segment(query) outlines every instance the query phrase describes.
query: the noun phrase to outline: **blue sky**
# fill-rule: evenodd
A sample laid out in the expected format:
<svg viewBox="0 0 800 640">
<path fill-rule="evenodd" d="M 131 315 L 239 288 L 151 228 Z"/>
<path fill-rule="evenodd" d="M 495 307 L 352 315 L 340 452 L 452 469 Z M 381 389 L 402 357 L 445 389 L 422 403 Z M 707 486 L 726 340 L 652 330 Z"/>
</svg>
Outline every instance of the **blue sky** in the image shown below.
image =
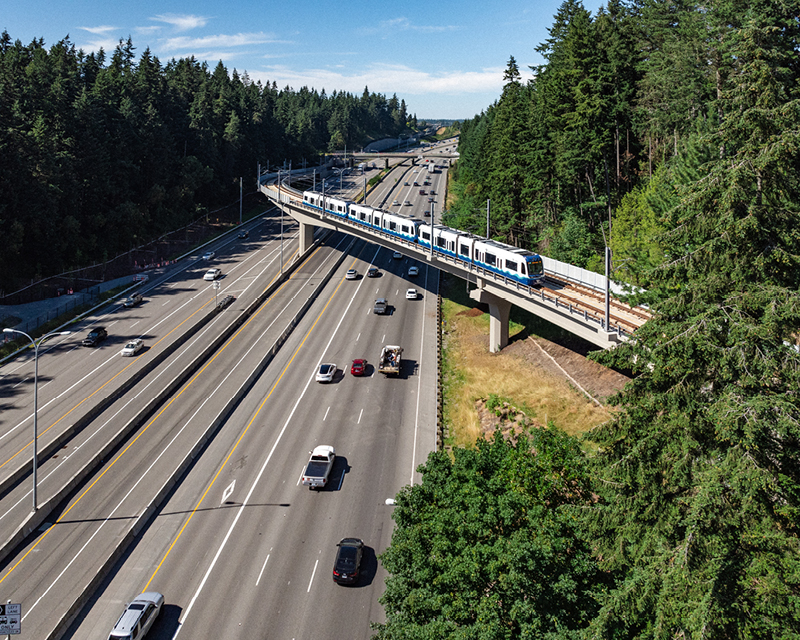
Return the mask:
<svg viewBox="0 0 800 640">
<path fill-rule="evenodd" d="M 193 55 L 213 67 L 220 59 L 229 71 L 247 72 L 252 80 L 276 81 L 279 87 L 301 87 L 362 93 L 365 87 L 389 97 L 395 93 L 418 118 L 469 119 L 493 103 L 502 91 L 502 76 L 510 55 L 514 55 L 525 78 L 531 77 L 528 66 L 544 62 L 534 48 L 548 37 L 547 30 L 562 0 L 479 2 L 473 0 L 429 2 L 414 0 L 398 2 L 352 0 L 346 3 L 317 1 L 258 2 L 246 0 L 231 4 L 203 0 L 102 2 L 95 0 L 76 0 L 12 2 L 8 0 L 0 13 L 0 29 L 26 44 L 35 38 L 44 38 L 47 47 L 68 35 L 74 44 L 88 52 L 102 47 L 109 53 L 121 38 L 131 37 L 138 56 L 147 47 L 163 62 Z M 594 14 L 603 3 L 599 0 L 584 0 L 584 6 Z"/>
</svg>

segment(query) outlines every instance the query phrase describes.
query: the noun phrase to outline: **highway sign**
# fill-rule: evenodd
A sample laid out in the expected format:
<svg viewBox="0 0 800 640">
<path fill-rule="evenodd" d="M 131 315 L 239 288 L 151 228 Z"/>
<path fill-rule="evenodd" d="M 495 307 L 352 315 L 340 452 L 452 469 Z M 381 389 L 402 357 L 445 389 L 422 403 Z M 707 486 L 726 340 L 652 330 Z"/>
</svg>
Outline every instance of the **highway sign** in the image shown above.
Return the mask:
<svg viewBox="0 0 800 640">
<path fill-rule="evenodd" d="M 21 604 L 13 604 L 9 603 L 4 605 L 0 604 L 0 635 L 15 635 L 21 633 Z"/>
</svg>

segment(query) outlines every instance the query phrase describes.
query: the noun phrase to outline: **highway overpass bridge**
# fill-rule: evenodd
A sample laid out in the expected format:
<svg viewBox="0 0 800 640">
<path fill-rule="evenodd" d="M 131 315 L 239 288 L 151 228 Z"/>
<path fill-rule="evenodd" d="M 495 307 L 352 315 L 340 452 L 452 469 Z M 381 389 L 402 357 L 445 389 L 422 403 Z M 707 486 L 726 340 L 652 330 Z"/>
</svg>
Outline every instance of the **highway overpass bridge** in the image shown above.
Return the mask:
<svg viewBox="0 0 800 640">
<path fill-rule="evenodd" d="M 313 234 L 316 227 L 328 228 L 358 237 L 422 261 L 426 261 L 432 266 L 463 279 L 477 286 L 469 295 L 475 300 L 488 305 L 490 313 L 490 352 L 497 352 L 508 344 L 510 310 L 512 305 L 522 308 L 604 349 L 608 349 L 625 340 L 650 317 L 645 309 L 632 307 L 612 298 L 610 320 L 606 319 L 602 293 L 594 287 L 552 272 L 559 270 L 554 261 L 544 258 L 547 278 L 542 285 L 529 287 L 460 259 L 438 253 L 433 255 L 430 249 L 373 228 L 368 228 L 349 219 L 325 213 L 305 205 L 301 192 L 282 186 L 261 184 L 259 188 L 269 199 L 283 207 L 284 211 L 299 222 L 300 230 L 300 256 L 313 244 Z"/>
</svg>

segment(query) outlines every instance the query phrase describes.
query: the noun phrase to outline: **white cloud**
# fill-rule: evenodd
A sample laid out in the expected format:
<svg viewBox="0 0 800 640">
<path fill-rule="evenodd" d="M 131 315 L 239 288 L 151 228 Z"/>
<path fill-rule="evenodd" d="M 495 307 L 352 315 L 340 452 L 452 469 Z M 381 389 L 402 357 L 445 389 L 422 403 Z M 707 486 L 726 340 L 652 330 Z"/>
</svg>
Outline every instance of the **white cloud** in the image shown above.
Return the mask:
<svg viewBox="0 0 800 640">
<path fill-rule="evenodd" d="M 363 31 L 372 34 L 380 34 L 384 35 L 399 31 L 407 32 L 409 31 L 423 33 L 427 34 L 432 33 L 437 33 L 460 30 L 460 27 L 452 25 L 421 25 L 412 23 L 408 18 L 400 17 L 381 22 L 377 27 L 364 29 Z"/>
<path fill-rule="evenodd" d="M 329 92 L 333 90 L 361 93 L 366 85 L 373 92 L 389 95 L 395 94 L 402 95 L 444 94 L 451 95 L 492 92 L 499 94 L 502 90 L 504 68 L 486 68 L 479 71 L 454 71 L 437 74 L 433 74 L 401 65 L 381 64 L 350 73 L 342 72 L 339 67 L 335 69 L 315 69 L 297 70 L 282 66 L 271 66 L 262 71 L 248 69 L 249 76 L 255 80 L 275 82 L 281 87 L 288 86 L 298 89 L 303 86 L 313 87 L 318 90 L 324 88 Z"/>
<path fill-rule="evenodd" d="M 236 47 L 247 46 L 255 44 L 272 43 L 278 42 L 273 37 L 263 33 L 241 33 L 233 35 L 217 35 L 195 38 L 191 38 L 183 36 L 165 39 L 161 43 L 161 47 L 166 50 L 187 50 L 214 47 Z"/>
<path fill-rule="evenodd" d="M 87 52 L 98 52 L 101 48 L 108 54 L 114 50 L 119 43 L 119 38 L 96 38 L 84 43 L 76 45 L 81 49 Z"/>
<path fill-rule="evenodd" d="M 118 30 L 118 28 L 113 26 L 106 26 L 88 27 L 78 27 L 81 29 L 93 34 L 98 35 L 102 35 Z"/>
<path fill-rule="evenodd" d="M 164 28 L 160 26 L 149 26 L 147 27 L 135 27 L 133 30 L 135 34 L 142 35 L 148 35 L 152 34 L 157 33 Z"/>
<path fill-rule="evenodd" d="M 205 26 L 208 22 L 208 18 L 202 16 L 175 14 L 160 14 L 150 18 L 150 20 L 167 23 L 173 26 L 179 31 L 185 31 Z"/>
</svg>

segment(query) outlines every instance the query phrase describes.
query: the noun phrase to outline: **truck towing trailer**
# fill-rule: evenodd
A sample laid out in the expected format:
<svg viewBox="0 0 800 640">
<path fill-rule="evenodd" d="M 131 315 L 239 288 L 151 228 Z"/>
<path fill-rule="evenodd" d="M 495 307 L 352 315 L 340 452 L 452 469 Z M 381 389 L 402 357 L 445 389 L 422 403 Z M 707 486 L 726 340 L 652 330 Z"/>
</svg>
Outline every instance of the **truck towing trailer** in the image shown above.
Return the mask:
<svg viewBox="0 0 800 640">
<path fill-rule="evenodd" d="M 390 345 L 386 345 L 382 349 L 378 363 L 378 371 L 386 375 L 397 375 L 400 373 L 401 365 L 401 355 L 403 350 L 400 346 Z"/>
</svg>

